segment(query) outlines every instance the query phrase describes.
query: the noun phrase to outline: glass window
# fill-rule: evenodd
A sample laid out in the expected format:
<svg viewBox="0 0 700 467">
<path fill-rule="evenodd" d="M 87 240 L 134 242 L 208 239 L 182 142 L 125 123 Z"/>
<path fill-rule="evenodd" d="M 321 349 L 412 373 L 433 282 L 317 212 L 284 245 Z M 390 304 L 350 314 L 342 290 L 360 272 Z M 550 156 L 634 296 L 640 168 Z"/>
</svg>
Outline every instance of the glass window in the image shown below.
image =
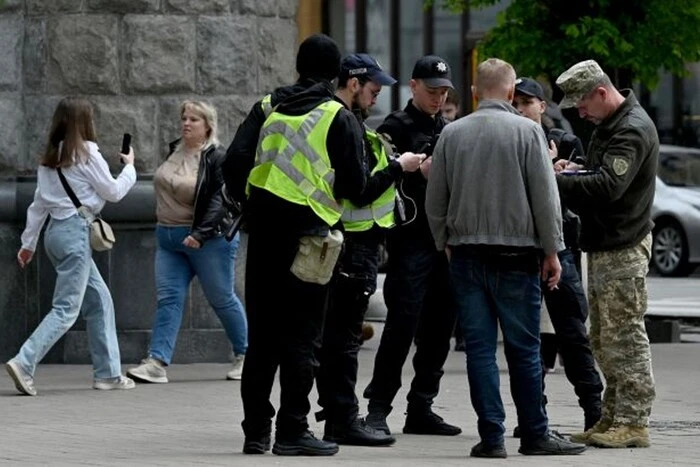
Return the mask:
<svg viewBox="0 0 700 467">
<path fill-rule="evenodd" d="M 457 92 L 462 96 L 464 90 L 463 86 L 465 81 L 461 52 L 461 15 L 452 13 L 442 9 L 436 9 L 434 17 L 434 30 L 435 34 L 434 43 L 434 52 L 448 63 L 451 69 L 452 75 L 452 81 Z"/>
<path fill-rule="evenodd" d="M 470 9 L 470 30 L 472 33 L 476 32 L 487 33 L 492 27 L 496 26 L 497 14 L 505 10 L 513 0 L 502 0 L 494 5 L 482 8 L 474 8 Z"/>
<path fill-rule="evenodd" d="M 338 44 L 342 54 L 354 53 L 355 43 L 355 0 L 328 0 L 326 5 L 328 17 L 328 25 L 329 29 L 326 33 L 331 36 Z"/>
<path fill-rule="evenodd" d="M 682 116 L 680 132 L 679 143 L 686 146 L 700 146 L 698 135 L 700 128 L 700 63 L 693 63 L 687 65 L 689 76 L 683 79 L 683 93 L 684 101 L 682 104 L 681 112 Z"/>
<path fill-rule="evenodd" d="M 662 148 L 660 152 L 658 175 L 664 183 L 671 186 L 686 187 L 700 187 L 700 151 L 687 150 L 681 151 Z"/>
<path fill-rule="evenodd" d="M 379 62 L 383 69 L 391 74 L 390 65 L 390 0 L 367 0 L 367 52 Z M 375 105 L 371 110 L 371 115 L 379 115 L 383 116 L 391 111 L 391 87 L 384 86 L 379 96 Z"/>
<path fill-rule="evenodd" d="M 400 44 L 400 70 L 401 76 L 400 83 L 396 84 L 401 86 L 400 91 L 399 107 L 403 108 L 408 100 L 411 96 L 410 89 L 408 85 L 415 63 L 423 54 L 423 0 L 405 0 L 400 2 L 400 32 L 399 36 Z"/>
<path fill-rule="evenodd" d="M 661 141 L 669 143 L 673 142 L 673 79 L 670 73 L 661 73 L 659 84 L 656 88 L 650 95 L 650 107 L 648 110 L 654 121 Z"/>
</svg>

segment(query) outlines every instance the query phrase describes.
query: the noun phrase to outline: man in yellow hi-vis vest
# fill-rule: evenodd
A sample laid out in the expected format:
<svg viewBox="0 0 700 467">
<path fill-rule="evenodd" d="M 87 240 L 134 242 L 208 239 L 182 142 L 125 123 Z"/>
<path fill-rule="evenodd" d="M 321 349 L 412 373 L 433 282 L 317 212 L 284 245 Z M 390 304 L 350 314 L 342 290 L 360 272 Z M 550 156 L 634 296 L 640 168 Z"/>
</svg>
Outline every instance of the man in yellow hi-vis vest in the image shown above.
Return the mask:
<svg viewBox="0 0 700 467">
<path fill-rule="evenodd" d="M 227 194 L 236 201 L 244 203 L 245 221 L 249 236 L 245 294 L 249 323 L 249 345 L 242 377 L 241 389 L 244 411 L 243 429 L 245 434 L 244 454 L 264 454 L 270 447 L 271 421 L 276 412 L 269 399 L 278 367 L 280 372 L 281 399 L 276 418 L 275 442 L 272 451 L 278 455 L 334 455 L 338 450 L 338 444 L 317 439 L 308 429 L 307 417 L 310 407 L 308 396 L 312 388 L 318 363 L 314 354 L 320 348 L 329 284 L 314 283 L 300 273 L 299 258 L 335 264 L 331 254 L 339 249 L 338 239 L 331 228 L 340 221 L 343 210 L 342 199 L 354 199 L 364 191 L 366 178 L 361 127 L 352 112 L 334 96 L 332 81 L 339 73 L 341 55 L 335 41 L 319 33 L 306 39 L 299 47 L 296 66 L 300 78 L 294 85 L 279 88 L 256 104 L 239 128 L 229 150 L 223 167 Z"/>
<path fill-rule="evenodd" d="M 318 421 L 325 420 L 324 440 L 333 441 L 339 444 L 370 446 L 386 446 L 394 443 L 395 437 L 374 429 L 358 416 L 359 408 L 355 390 L 358 367 L 357 355 L 359 348 L 363 319 L 371 296 L 376 289 L 379 259 L 379 245 L 384 239 L 385 231 L 394 226 L 395 184 L 405 171 L 417 171 L 425 155 L 406 153 L 395 159 L 391 150 L 388 154 L 378 134 L 365 126 L 365 150 L 371 175 L 361 196 L 351 200 L 344 200 L 341 218 L 345 232 L 345 243 L 342 255 L 334 275 L 329 309 L 324 326 L 323 342 L 319 356 L 320 366 L 317 378 L 319 404 L 324 409 L 316 415 Z M 392 85 L 397 81 L 383 71 L 377 61 L 367 54 L 351 54 L 342 61 L 336 96 L 352 109 L 362 121 L 367 116 L 370 108 L 374 105 L 383 85 Z"/>
</svg>

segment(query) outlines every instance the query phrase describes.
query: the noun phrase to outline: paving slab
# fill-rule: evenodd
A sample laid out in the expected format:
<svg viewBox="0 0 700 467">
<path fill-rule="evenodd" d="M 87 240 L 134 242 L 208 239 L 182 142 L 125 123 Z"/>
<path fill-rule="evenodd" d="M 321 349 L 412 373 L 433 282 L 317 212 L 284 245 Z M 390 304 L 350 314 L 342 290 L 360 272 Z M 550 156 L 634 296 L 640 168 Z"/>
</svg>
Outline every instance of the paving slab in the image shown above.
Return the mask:
<svg viewBox="0 0 700 467">
<path fill-rule="evenodd" d="M 241 453 L 242 445 L 240 383 L 224 380 L 229 365 L 219 364 L 172 365 L 167 372 L 171 383 L 163 385 L 139 385 L 135 390 L 102 392 L 91 389 L 91 368 L 84 365 L 40 365 L 36 375 L 37 397 L 18 396 L 10 379 L 4 372 L 0 376 L 0 465 L 102 466 L 125 465 L 168 466 L 220 466 L 241 465 L 328 466 L 345 465 L 382 466 L 523 465 L 618 466 L 699 465 L 700 423 L 700 343 L 652 345 L 657 392 L 651 423 L 652 446 L 647 449 L 590 449 L 578 457 L 528 457 L 517 454 L 518 440 L 509 437 L 505 442 L 510 457 L 505 460 L 468 459 L 469 448 L 478 441 L 475 415 L 470 403 L 465 371 L 465 356 L 457 351 L 450 353 L 435 410 L 449 422 L 463 427 L 463 434 L 452 438 L 401 434 L 406 393 L 412 371 L 410 357 L 404 368 L 404 386 L 398 395 L 388 422 L 398 441 L 392 448 L 341 447 L 339 455 L 324 458 L 263 456 L 246 456 Z M 561 368 L 556 372 L 547 376 L 548 410 L 551 428 L 567 433 L 579 431 L 584 418 Z M 376 322 L 377 335 L 360 351 L 359 395 L 369 381 L 382 325 Z M 515 409 L 508 391 L 508 377 L 504 357 L 500 349 L 501 387 L 507 414 L 506 426 L 510 434 L 515 424 Z M 318 435 L 323 433 L 323 424 L 312 422 L 311 427 Z M 280 398 L 277 384 L 273 393 L 274 401 Z M 314 391 L 312 411 L 318 410 Z M 366 411 L 366 401 L 361 400 L 361 411 Z"/>
</svg>

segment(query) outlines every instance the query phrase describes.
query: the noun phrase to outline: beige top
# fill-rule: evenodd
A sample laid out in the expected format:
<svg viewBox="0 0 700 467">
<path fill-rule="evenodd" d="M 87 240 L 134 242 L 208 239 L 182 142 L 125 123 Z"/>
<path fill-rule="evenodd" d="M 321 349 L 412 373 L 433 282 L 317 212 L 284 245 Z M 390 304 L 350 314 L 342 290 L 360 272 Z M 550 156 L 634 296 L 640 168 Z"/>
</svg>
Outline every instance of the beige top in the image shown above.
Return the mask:
<svg viewBox="0 0 700 467">
<path fill-rule="evenodd" d="M 159 166 L 154 175 L 154 185 L 157 205 L 156 210 L 157 222 L 164 225 L 179 226 L 190 226 L 193 221 L 196 184 L 201 152 L 199 151 L 193 154 L 186 154 L 186 150 L 182 148 L 177 150 L 165 161 Z"/>
</svg>

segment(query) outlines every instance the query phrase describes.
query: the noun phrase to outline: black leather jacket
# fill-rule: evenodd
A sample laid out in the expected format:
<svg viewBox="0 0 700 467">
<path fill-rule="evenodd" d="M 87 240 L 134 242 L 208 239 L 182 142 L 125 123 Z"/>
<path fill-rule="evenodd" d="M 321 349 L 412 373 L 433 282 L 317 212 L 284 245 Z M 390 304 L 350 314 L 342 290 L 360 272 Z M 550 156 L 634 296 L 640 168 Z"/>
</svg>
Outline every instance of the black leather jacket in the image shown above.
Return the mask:
<svg viewBox="0 0 700 467">
<path fill-rule="evenodd" d="M 223 179 L 221 167 L 225 154 L 223 147 L 211 146 L 202 152 L 198 170 L 195 194 L 194 213 L 190 235 L 202 244 L 209 239 L 222 234 L 224 230 L 223 224 L 227 211 L 223 204 L 221 190 Z M 168 157 L 173 153 L 179 140 L 170 143 Z"/>
</svg>

